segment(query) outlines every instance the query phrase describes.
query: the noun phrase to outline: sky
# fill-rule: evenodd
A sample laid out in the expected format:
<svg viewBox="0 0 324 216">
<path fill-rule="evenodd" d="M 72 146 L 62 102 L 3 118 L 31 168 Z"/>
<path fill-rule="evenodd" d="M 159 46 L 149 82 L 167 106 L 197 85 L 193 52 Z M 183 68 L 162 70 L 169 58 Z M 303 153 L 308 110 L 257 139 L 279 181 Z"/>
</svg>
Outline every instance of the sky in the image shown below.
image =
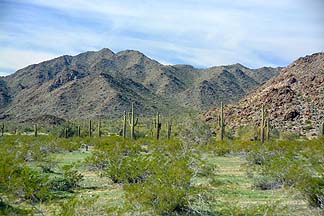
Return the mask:
<svg viewBox="0 0 324 216">
<path fill-rule="evenodd" d="M 154 59 L 164 64 L 189 64 L 199 68 L 204 68 L 213 66 L 240 63 L 251 68 L 256 68 L 264 66 L 285 66 L 299 57 L 317 52 L 324 51 L 324 0 L 218 0 L 81 0 L 0 0 L 0 75 L 8 75 L 24 67 L 63 55 L 75 55 L 82 52 L 108 48 L 115 52 L 128 49 L 137 50 Z"/>
</svg>

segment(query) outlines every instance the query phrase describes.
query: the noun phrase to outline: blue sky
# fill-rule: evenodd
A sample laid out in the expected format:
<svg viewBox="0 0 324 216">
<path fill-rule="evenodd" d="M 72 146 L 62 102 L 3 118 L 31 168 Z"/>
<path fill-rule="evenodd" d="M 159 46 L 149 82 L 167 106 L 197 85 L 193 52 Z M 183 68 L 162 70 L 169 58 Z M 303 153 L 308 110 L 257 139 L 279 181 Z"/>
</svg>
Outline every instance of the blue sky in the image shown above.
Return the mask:
<svg viewBox="0 0 324 216">
<path fill-rule="evenodd" d="M 0 75 L 7 75 L 30 64 L 37 63 L 65 54 L 73 55 L 90 50 L 98 50 L 105 47 L 116 52 L 127 49 L 139 50 L 148 56 L 166 64 L 189 64 L 200 67 L 240 63 L 252 68 L 264 66 L 284 66 L 301 56 L 324 50 L 324 4 L 322 0 L 230 0 L 135 0 L 42 0 L 0 0 Z"/>
</svg>

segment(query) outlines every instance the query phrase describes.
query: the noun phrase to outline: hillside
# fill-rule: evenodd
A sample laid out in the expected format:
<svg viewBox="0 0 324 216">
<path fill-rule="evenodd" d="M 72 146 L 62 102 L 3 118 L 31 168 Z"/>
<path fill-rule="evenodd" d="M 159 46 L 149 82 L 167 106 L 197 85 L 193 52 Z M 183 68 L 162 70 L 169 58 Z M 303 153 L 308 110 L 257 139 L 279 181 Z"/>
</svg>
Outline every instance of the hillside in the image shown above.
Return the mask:
<svg viewBox="0 0 324 216">
<path fill-rule="evenodd" d="M 231 128 L 252 124 L 257 125 L 260 121 L 260 110 L 263 103 L 267 112 L 267 116 L 274 127 L 278 129 L 311 136 L 317 133 L 320 123 L 324 121 L 324 53 L 318 53 L 300 58 L 281 70 L 280 74 L 274 77 L 250 94 L 246 96 L 238 102 L 225 106 L 225 112 L 227 125 Z M 205 114 L 207 121 L 213 121 L 214 116 L 218 113 L 218 109 L 215 108 Z"/>
<path fill-rule="evenodd" d="M 226 66 L 221 66 L 204 69 L 197 69 L 188 65 L 163 65 L 156 61 L 149 58 L 137 51 L 128 50 L 115 53 L 106 48 L 96 52 L 92 51 L 73 56 L 63 56 L 37 64 L 28 66 L 9 76 L 0 78 L 0 119 L 17 119 L 22 120 L 41 115 L 52 115 L 64 118 L 82 118 L 103 116 L 108 117 L 118 116 L 125 110 L 129 110 L 130 104 L 135 101 L 135 109 L 145 116 L 152 115 L 155 110 L 170 115 L 188 110 L 207 110 L 223 101 L 227 103 L 239 100 L 250 91 L 278 73 L 280 68 L 270 68 L 250 69 L 238 64 Z"/>
</svg>

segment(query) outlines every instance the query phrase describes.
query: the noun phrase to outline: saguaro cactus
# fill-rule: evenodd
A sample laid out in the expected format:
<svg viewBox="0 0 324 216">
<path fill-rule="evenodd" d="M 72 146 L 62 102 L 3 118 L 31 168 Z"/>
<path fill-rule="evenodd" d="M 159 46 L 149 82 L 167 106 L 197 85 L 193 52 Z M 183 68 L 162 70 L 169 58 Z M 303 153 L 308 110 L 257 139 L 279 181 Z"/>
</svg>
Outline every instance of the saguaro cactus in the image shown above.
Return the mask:
<svg viewBox="0 0 324 216">
<path fill-rule="evenodd" d="M 223 102 L 221 102 L 221 114 L 219 116 L 219 122 L 220 130 L 221 138 L 222 142 L 224 140 L 225 128 L 224 115 L 223 106 Z"/>
<path fill-rule="evenodd" d="M 156 139 L 158 140 L 160 137 L 160 133 L 162 124 L 160 122 L 160 115 L 158 111 L 156 114 L 156 122 L 155 120 L 156 124 L 155 122 L 156 126 Z"/>
<path fill-rule="evenodd" d="M 102 133 L 101 132 L 101 120 L 99 120 L 98 125 L 98 137 L 101 137 Z"/>
<path fill-rule="evenodd" d="M 37 137 L 38 133 L 38 125 L 36 123 L 34 126 L 34 136 Z"/>
<path fill-rule="evenodd" d="M 77 134 L 79 138 L 81 135 L 81 129 L 79 124 L 77 128 Z"/>
<path fill-rule="evenodd" d="M 93 136 L 92 135 L 92 123 L 90 119 L 89 121 L 89 137 Z"/>
<path fill-rule="evenodd" d="M 126 111 L 124 111 L 123 122 L 123 124 L 122 135 L 125 140 L 126 137 L 126 123 L 127 119 L 126 115 Z"/>
<path fill-rule="evenodd" d="M 319 136 L 324 136 L 324 121 L 321 123 Z"/>
<path fill-rule="evenodd" d="M 167 137 L 170 141 L 171 136 L 172 126 L 172 120 L 168 120 L 170 121 L 167 123 Z"/>
<path fill-rule="evenodd" d="M 270 139 L 270 129 L 271 127 L 269 118 L 267 118 L 266 123 L 266 133 L 267 141 L 271 140 Z"/>
<path fill-rule="evenodd" d="M 4 122 L 2 122 L 1 127 L 1 136 L 3 136 L 4 132 Z"/>
<path fill-rule="evenodd" d="M 68 138 L 68 128 L 65 128 L 65 138 Z"/>
<path fill-rule="evenodd" d="M 131 113 L 130 113 L 131 115 L 129 117 L 129 123 L 131 130 L 131 139 L 134 139 L 135 137 L 135 131 L 134 129 L 138 122 L 138 118 L 136 118 L 136 121 L 134 115 L 135 115 L 134 112 L 134 103 L 132 103 Z"/>
<path fill-rule="evenodd" d="M 262 105 L 261 110 L 261 117 L 260 132 L 260 139 L 262 143 L 264 143 L 265 137 L 265 116 L 264 105 Z"/>
</svg>

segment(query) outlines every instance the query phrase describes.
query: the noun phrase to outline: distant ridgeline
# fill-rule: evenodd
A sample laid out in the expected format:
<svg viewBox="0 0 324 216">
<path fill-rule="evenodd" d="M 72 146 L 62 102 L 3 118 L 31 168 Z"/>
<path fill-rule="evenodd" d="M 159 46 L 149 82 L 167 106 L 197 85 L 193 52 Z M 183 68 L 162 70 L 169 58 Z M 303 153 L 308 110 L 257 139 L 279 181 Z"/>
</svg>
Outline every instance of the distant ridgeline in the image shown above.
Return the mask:
<svg viewBox="0 0 324 216">
<path fill-rule="evenodd" d="M 221 101 L 225 104 L 237 101 L 248 93 L 279 73 L 280 68 L 265 67 L 257 69 L 250 69 L 238 64 L 213 67 L 205 69 L 197 69 L 188 65 L 163 65 L 156 61 L 149 58 L 137 51 L 128 50 L 114 53 L 107 48 L 96 52 L 87 52 L 74 56 L 63 56 L 44 62 L 23 68 L 11 75 L 0 78 L 0 119 L 23 121 L 27 119 L 34 119 L 40 116 L 49 115 L 65 119 L 112 118 L 122 116 L 124 111 L 129 112 L 132 103 L 134 103 L 134 109 L 142 116 L 153 116 L 158 111 L 162 114 L 167 116 L 190 111 L 205 111 L 219 105 Z"/>
</svg>

